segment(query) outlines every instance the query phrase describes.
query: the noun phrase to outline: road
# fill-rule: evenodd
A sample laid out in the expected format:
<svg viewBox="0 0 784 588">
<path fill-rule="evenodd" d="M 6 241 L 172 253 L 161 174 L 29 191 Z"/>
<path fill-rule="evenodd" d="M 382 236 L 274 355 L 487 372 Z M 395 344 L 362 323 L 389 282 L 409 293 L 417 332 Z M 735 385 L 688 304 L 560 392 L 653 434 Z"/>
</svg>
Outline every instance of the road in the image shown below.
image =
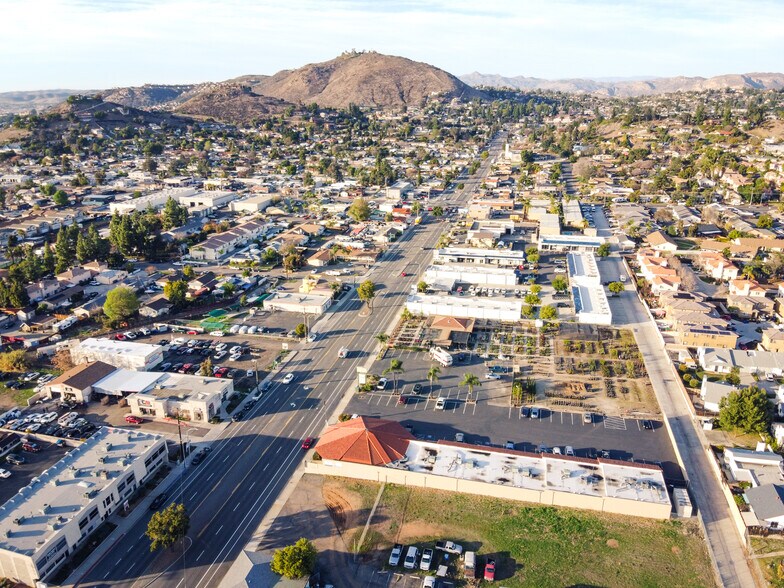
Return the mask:
<svg viewBox="0 0 784 588">
<path fill-rule="evenodd" d="M 663 347 L 655 324 L 648 319 L 644 308 L 633 290 L 627 289 L 620 297 L 610 299 L 614 324 L 626 326 L 632 330 L 648 371 L 659 405 L 671 429 L 683 462 L 689 482 L 690 494 L 696 505 L 703 521 L 709 546 L 723 585 L 728 588 L 747 588 L 757 585 L 751 564 L 746 556 L 746 551 L 732 522 L 728 504 L 712 469 L 703 447 L 704 439 L 691 416 L 685 395 Z M 626 273 L 620 258 L 612 257 L 604 260 L 599 264 L 603 279 L 612 279 L 622 273 Z"/>
<path fill-rule="evenodd" d="M 369 272 L 369 277 L 378 287 L 371 315 L 358 312 L 362 305 L 355 295 L 322 317 L 313 329 L 325 336 L 313 343 L 301 345 L 269 391 L 248 413 L 245 420 L 229 425 L 219 439 L 212 443 L 212 451 L 200 466 L 188 468 L 178 484 L 171 488 L 169 502 L 176 500 L 184 503 L 192 519 L 183 554 L 149 552 L 149 540 L 144 535 L 149 517 L 142 517 L 111 550 L 78 584 L 82 586 L 204 588 L 218 585 L 238 553 L 242 550 L 302 459 L 301 443 L 304 438 L 318 435 L 342 399 L 353 392 L 356 380 L 356 368 L 369 362 L 376 349 L 375 335 L 386 330 L 401 310 L 406 296 L 419 274 L 400 276 L 404 268 L 417 268 L 417 272 L 431 259 L 431 250 L 447 224 L 431 217 L 426 223 L 411 227 Z M 464 189 L 444 195 L 444 201 L 452 205 L 461 205 L 487 174 L 503 143 L 503 136 L 498 136 L 490 144 L 490 154 L 474 177 L 466 181 Z M 289 371 L 295 375 L 294 383 L 282 384 L 282 376 Z M 337 351 L 344 346 L 350 350 L 349 358 L 339 359 Z"/>
</svg>

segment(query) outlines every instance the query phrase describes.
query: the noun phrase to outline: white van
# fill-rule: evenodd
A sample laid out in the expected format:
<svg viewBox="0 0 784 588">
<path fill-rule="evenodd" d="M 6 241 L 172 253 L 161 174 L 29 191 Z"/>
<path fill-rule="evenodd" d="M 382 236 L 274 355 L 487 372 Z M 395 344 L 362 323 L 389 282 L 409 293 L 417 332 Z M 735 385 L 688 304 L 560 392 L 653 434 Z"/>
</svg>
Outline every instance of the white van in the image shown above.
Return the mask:
<svg viewBox="0 0 784 588">
<path fill-rule="evenodd" d="M 475 552 L 471 551 L 466 551 L 464 557 L 464 566 L 466 571 L 473 570 L 475 569 L 476 560 L 476 556 Z"/>
<path fill-rule="evenodd" d="M 429 352 L 432 359 L 433 359 L 445 367 L 450 367 L 453 363 L 453 357 L 447 351 L 440 347 L 432 347 Z"/>
<path fill-rule="evenodd" d="M 406 552 L 406 556 L 404 562 L 404 569 L 415 569 L 419 555 L 419 549 L 415 546 L 410 546 Z"/>
<path fill-rule="evenodd" d="M 338 353 L 339 358 L 346 358 L 348 354 L 348 349 L 345 347 L 341 347 Z"/>
</svg>

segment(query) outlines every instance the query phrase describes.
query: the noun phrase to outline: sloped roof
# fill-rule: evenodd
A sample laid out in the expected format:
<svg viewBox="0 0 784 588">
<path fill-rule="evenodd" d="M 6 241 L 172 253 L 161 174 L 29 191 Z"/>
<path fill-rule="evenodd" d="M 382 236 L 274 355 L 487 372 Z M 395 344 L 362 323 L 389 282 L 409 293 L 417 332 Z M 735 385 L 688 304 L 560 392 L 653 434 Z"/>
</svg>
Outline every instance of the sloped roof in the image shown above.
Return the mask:
<svg viewBox="0 0 784 588">
<path fill-rule="evenodd" d="M 78 365 L 65 372 L 58 377 L 46 385 L 53 386 L 62 384 L 79 390 L 83 390 L 93 385 L 110 374 L 114 372 L 117 368 L 101 361 L 95 361 L 95 362 L 78 364 Z"/>
<path fill-rule="evenodd" d="M 369 465 L 386 465 L 405 456 L 409 441 L 415 439 L 402 425 L 393 421 L 361 416 L 329 427 L 316 445 L 316 450 L 322 458 L 337 461 L 344 461 Z"/>
<path fill-rule="evenodd" d="M 434 317 L 432 324 L 432 328 L 441 329 L 447 329 L 455 331 L 468 332 L 473 331 L 474 320 L 469 318 L 462 318 L 446 316 L 439 316 Z"/>
<path fill-rule="evenodd" d="M 747 498 L 757 518 L 761 520 L 768 520 L 784 516 L 784 486 L 773 484 L 769 484 L 747 489 L 745 492 Z"/>
</svg>

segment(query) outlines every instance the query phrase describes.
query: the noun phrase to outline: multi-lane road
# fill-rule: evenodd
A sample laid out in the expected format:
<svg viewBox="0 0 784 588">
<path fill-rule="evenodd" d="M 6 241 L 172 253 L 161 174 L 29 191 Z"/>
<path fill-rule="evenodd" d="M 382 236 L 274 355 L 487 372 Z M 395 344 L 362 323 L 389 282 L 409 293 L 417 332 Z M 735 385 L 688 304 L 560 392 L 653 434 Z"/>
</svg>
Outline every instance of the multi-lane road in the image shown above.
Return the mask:
<svg viewBox="0 0 784 588">
<path fill-rule="evenodd" d="M 355 293 L 321 318 L 313 328 L 324 336 L 315 342 L 298 346 L 295 354 L 278 375 L 272 387 L 240 422 L 230 424 L 217 440 L 211 443 L 212 451 L 201 465 L 187 468 L 179 481 L 170 488 L 169 501 L 184 502 L 192 520 L 183 553 L 149 553 L 149 540 L 144 535 L 149 517 L 142 517 L 118 540 L 112 537 L 113 547 L 79 582 L 79 586 L 164 586 L 176 588 L 205 588 L 217 585 L 275 501 L 302 459 L 301 443 L 304 438 L 318 435 L 346 395 L 352 394 L 356 384 L 356 367 L 369 364 L 377 345 L 375 335 L 388 329 L 402 309 L 403 303 L 422 266 L 430 260 L 432 248 L 447 224 L 431 217 L 428 222 L 411 227 L 366 276 L 378 286 L 371 314 L 360 312 L 362 305 Z M 487 174 L 503 143 L 503 137 L 497 136 L 489 146 L 490 155 L 475 176 L 466 180 L 464 189 L 443 195 L 443 206 L 460 206 Z M 282 383 L 282 377 L 290 371 L 296 377 L 291 384 Z M 347 347 L 351 353 L 343 360 L 337 355 L 340 347 Z M 400 273 L 410 268 L 417 270 L 404 277 Z"/>
</svg>

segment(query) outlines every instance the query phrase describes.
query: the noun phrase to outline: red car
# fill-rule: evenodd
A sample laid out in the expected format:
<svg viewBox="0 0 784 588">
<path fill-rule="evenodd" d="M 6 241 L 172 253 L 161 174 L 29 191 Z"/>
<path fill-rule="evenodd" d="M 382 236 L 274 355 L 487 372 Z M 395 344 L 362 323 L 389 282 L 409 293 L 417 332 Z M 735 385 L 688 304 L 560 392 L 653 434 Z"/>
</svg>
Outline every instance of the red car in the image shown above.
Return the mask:
<svg viewBox="0 0 784 588">
<path fill-rule="evenodd" d="M 401 272 L 401 277 L 407 277 L 407 273 L 405 272 Z"/>
<path fill-rule="evenodd" d="M 489 581 L 494 581 L 495 577 L 495 566 L 496 568 L 495 560 L 491 559 L 488 559 L 485 566 L 484 573 L 484 580 Z"/>
<path fill-rule="evenodd" d="M 123 341 L 126 340 L 126 336 L 124 334 L 120 333 L 119 333 L 115 335 L 115 339 L 119 341 Z"/>
<path fill-rule="evenodd" d="M 142 424 L 144 420 L 134 415 L 128 415 L 124 418 L 127 423 L 136 424 Z"/>
<path fill-rule="evenodd" d="M 308 437 L 303 441 L 302 446 L 301 446 L 303 450 L 307 450 L 311 448 L 314 442 L 314 438 Z"/>
</svg>

